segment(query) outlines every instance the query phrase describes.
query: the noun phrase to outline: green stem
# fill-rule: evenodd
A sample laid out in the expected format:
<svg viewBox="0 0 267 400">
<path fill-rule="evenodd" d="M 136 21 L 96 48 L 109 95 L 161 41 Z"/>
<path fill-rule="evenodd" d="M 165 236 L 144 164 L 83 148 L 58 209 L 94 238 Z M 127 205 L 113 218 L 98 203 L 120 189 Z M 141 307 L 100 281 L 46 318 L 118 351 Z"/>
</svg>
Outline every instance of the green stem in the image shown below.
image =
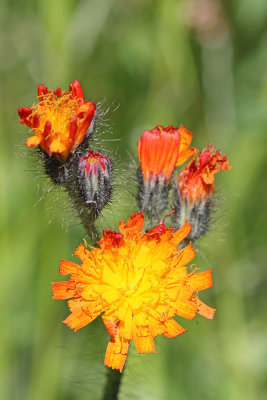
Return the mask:
<svg viewBox="0 0 267 400">
<path fill-rule="evenodd" d="M 104 391 L 103 400 L 114 400 L 118 399 L 121 382 L 123 374 L 123 371 L 121 374 L 118 370 L 114 370 L 110 368 L 109 367 L 107 374 L 107 378 L 105 387 Z"/>
</svg>

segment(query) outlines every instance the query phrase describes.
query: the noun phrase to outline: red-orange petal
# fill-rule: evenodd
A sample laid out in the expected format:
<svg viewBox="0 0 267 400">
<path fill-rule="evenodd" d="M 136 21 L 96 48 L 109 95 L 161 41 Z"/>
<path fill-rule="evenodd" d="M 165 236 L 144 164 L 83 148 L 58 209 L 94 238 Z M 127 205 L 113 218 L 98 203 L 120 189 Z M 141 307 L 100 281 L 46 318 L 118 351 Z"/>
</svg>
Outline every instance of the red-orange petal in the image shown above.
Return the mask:
<svg viewBox="0 0 267 400">
<path fill-rule="evenodd" d="M 185 247 L 183 249 L 182 248 L 178 254 L 178 261 L 179 267 L 182 267 L 189 263 L 195 256 L 196 254 L 196 252 L 191 243 Z"/>
<path fill-rule="evenodd" d="M 172 338 L 182 334 L 186 332 L 186 330 L 181 326 L 173 319 L 172 319 L 165 322 L 164 325 L 166 329 L 166 330 L 164 333 L 165 336 L 169 338 Z"/>
<path fill-rule="evenodd" d="M 179 153 L 179 143 L 180 137 L 177 127 L 169 126 L 165 128 L 159 125 L 150 131 L 145 131 L 142 135 L 137 147 L 141 170 L 145 181 L 149 181 L 150 177 L 154 179 L 161 176 L 165 177 L 169 181 L 172 175 Z"/>
<path fill-rule="evenodd" d="M 149 334 L 146 336 L 139 336 L 136 332 L 133 334 L 133 338 L 135 346 L 139 354 L 140 353 L 155 353 L 155 349 L 154 342 L 153 338 L 151 334 Z"/>
<path fill-rule="evenodd" d="M 76 284 L 75 286 L 74 282 L 68 281 L 63 281 L 61 282 L 52 282 L 52 286 L 53 298 L 56 299 L 67 299 L 73 297 L 75 294 L 76 288 Z"/>
<path fill-rule="evenodd" d="M 83 100 L 84 102 L 84 96 L 82 88 L 80 82 L 77 80 L 75 80 L 70 84 L 69 89 L 73 94 L 73 96 L 74 96 Z"/>
<path fill-rule="evenodd" d="M 178 245 L 181 241 L 187 237 L 191 230 L 191 225 L 187 223 L 189 222 L 186 220 L 183 226 L 179 229 L 173 234 L 173 239 L 177 244 Z"/>
<path fill-rule="evenodd" d="M 131 235 L 135 235 L 139 233 L 142 229 L 144 222 L 144 216 L 142 212 L 139 212 L 139 213 L 131 215 L 126 225 L 125 221 L 121 221 L 119 224 L 119 229 L 122 234 Z"/>
<path fill-rule="evenodd" d="M 101 314 L 101 310 L 99 310 L 94 312 L 90 312 L 89 306 L 88 302 L 84 301 L 79 298 L 74 298 L 70 300 L 69 299 L 68 303 L 71 313 L 63 322 L 76 332 L 78 330 L 88 324 L 92 322 L 95 318 Z"/>
<path fill-rule="evenodd" d="M 74 252 L 75 255 L 79 258 L 80 258 L 81 261 L 85 261 L 87 259 L 89 251 L 88 253 L 88 251 L 83 244 L 80 244 L 76 249 Z"/>
<path fill-rule="evenodd" d="M 122 338 L 118 336 L 116 340 L 115 341 L 111 338 L 108 344 L 105 356 L 104 365 L 105 365 L 113 369 L 117 369 L 121 372 L 122 372 L 126 359 L 128 351 L 129 343 L 129 341 Z"/>
<path fill-rule="evenodd" d="M 27 137 L 26 143 L 27 147 L 32 147 L 36 146 L 40 144 L 42 139 L 40 138 L 42 137 L 33 136 L 28 138 Z"/>
<path fill-rule="evenodd" d="M 199 291 L 204 290 L 212 286 L 213 285 L 212 272 L 212 268 L 211 268 L 208 270 L 204 271 L 190 275 L 188 279 L 188 282 L 191 288 L 192 288 L 196 291 Z"/>
<path fill-rule="evenodd" d="M 177 160 L 176 166 L 178 166 L 184 163 L 189 158 L 195 154 L 199 151 L 197 148 L 193 147 L 189 148 L 190 144 L 192 140 L 193 134 L 182 125 L 180 125 L 179 129 L 180 139 L 179 152 L 179 156 Z"/>
<path fill-rule="evenodd" d="M 115 231 L 103 229 L 103 235 L 101 239 L 98 243 L 101 246 L 109 247 L 114 248 L 119 247 L 122 243 L 123 239 L 123 235 L 120 233 L 115 232 Z"/>
<path fill-rule="evenodd" d="M 79 268 L 79 264 L 78 266 L 76 263 L 68 261 L 69 260 L 61 260 L 60 264 L 60 268 L 59 271 L 61 275 L 66 275 L 74 273 L 76 273 L 78 268 Z"/>
<path fill-rule="evenodd" d="M 216 309 L 210 307 L 203 302 L 197 298 L 197 313 L 204 317 L 208 319 L 213 319 Z"/>
</svg>

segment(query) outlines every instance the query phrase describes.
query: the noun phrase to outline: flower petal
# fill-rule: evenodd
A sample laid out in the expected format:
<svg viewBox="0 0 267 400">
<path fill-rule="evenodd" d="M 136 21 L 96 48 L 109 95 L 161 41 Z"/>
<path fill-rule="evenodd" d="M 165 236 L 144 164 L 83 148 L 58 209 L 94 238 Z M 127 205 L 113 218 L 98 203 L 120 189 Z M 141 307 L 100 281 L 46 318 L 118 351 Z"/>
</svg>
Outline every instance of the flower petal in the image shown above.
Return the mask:
<svg viewBox="0 0 267 400">
<path fill-rule="evenodd" d="M 191 285 L 189 286 L 195 290 L 193 291 L 199 291 L 204 290 L 212 286 L 213 285 L 212 272 L 212 268 L 211 268 L 208 270 L 204 271 L 190 275 L 188 279 L 188 284 Z"/>
<path fill-rule="evenodd" d="M 197 308 L 197 313 L 204 317 L 208 319 L 213 319 L 216 309 L 210 307 L 203 302 L 197 298 L 197 304 L 198 310 Z"/>
<path fill-rule="evenodd" d="M 105 356 L 104 365 L 105 365 L 113 369 L 117 369 L 121 372 L 122 372 L 126 359 L 128 351 L 129 343 L 129 341 L 122 338 L 118 335 L 115 339 L 115 341 L 112 337 L 109 342 L 107 347 Z"/>
<path fill-rule="evenodd" d="M 182 334 L 186 332 L 186 330 L 181 326 L 173 319 L 172 319 L 165 322 L 164 325 L 166 329 L 166 332 L 164 332 L 164 335 L 169 338 L 172 338 Z"/>
</svg>

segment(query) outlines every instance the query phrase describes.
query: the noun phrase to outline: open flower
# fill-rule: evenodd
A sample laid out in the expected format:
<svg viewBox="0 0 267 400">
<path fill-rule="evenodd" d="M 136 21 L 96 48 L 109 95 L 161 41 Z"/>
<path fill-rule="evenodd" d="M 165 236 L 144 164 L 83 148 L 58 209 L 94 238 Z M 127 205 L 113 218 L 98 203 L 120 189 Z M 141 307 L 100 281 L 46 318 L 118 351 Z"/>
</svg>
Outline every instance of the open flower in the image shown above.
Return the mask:
<svg viewBox="0 0 267 400">
<path fill-rule="evenodd" d="M 71 313 L 63 322 L 76 331 L 89 323 L 101 314 L 104 323 L 110 335 L 110 339 L 105 356 L 105 365 L 122 371 L 126 358 L 130 339 L 134 341 L 138 353 L 146 353 L 155 352 L 154 342 L 153 338 L 160 334 L 170 338 L 180 335 L 186 331 L 173 319 L 175 315 L 189 319 L 193 319 L 197 313 L 207 318 L 213 318 L 214 310 L 203 303 L 198 297 L 198 292 L 208 288 L 213 284 L 211 273 L 211 269 L 201 272 L 189 272 L 186 266 L 195 256 L 195 252 L 191 244 L 182 249 L 177 249 L 177 245 L 190 233 L 190 226 L 186 224 L 176 232 L 162 224 L 158 225 L 147 233 L 142 230 L 144 217 L 142 213 L 132 214 L 127 224 L 123 220 L 119 224 L 119 233 L 104 230 L 99 246 L 90 250 L 81 244 L 74 253 L 82 262 L 81 266 L 65 260 L 61 260 L 60 269 L 61 275 L 70 275 L 69 281 L 53 283 L 53 298 L 58 299 L 70 299 L 68 303 Z"/>
<path fill-rule="evenodd" d="M 38 87 L 38 94 L 39 102 L 31 107 L 19 108 L 18 113 L 20 117 L 20 122 L 33 130 L 34 136 L 29 137 L 26 142 L 27 147 L 33 147 L 38 145 L 50 156 L 55 153 L 59 159 L 64 161 L 75 148 L 81 144 L 83 140 L 95 114 L 96 108 L 95 103 L 89 101 L 85 101 L 82 89 L 79 82 L 76 80 L 70 84 L 69 92 L 64 92 L 59 88 L 54 91 L 49 89 L 41 83 Z"/>
<path fill-rule="evenodd" d="M 214 145 L 208 145 L 205 149 L 188 164 L 178 175 L 178 185 L 181 198 L 183 201 L 186 197 L 190 203 L 196 202 L 201 199 L 205 199 L 213 194 L 215 181 L 214 174 L 222 170 L 227 170 L 231 169 L 226 155 L 222 155 L 218 150 L 216 151 Z"/>
</svg>

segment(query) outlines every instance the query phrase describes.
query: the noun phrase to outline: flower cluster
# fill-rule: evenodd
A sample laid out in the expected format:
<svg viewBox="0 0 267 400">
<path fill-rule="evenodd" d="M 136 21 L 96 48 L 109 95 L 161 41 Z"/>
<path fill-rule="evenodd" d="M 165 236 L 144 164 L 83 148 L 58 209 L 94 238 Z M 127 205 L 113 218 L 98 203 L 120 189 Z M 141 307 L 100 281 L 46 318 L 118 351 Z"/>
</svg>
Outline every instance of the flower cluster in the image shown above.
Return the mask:
<svg viewBox="0 0 267 400">
<path fill-rule="evenodd" d="M 69 281 L 53 282 L 53 299 L 68 299 L 70 314 L 63 322 L 75 331 L 87 325 L 100 315 L 110 336 L 105 357 L 105 366 L 122 371 L 126 360 L 129 343 L 132 339 L 139 354 L 155 352 L 154 338 L 162 334 L 171 339 L 186 331 L 176 320 L 176 316 L 193 320 L 197 313 L 212 320 L 215 310 L 199 300 L 199 292 L 213 286 L 211 270 L 201 271 L 189 265 L 196 253 L 190 240 L 194 240 L 208 231 L 211 201 L 214 190 L 214 174 L 231 168 L 227 159 L 213 145 L 209 145 L 201 152 L 194 147 L 190 147 L 193 136 L 184 126 L 158 126 L 143 133 L 137 146 L 140 164 L 138 172 L 138 201 L 140 212 L 131 215 L 129 221 L 119 223 L 119 232 L 103 229 L 103 237 L 99 241 L 94 223 L 101 211 L 111 200 L 113 174 L 111 161 L 106 155 L 92 149 L 92 140 L 97 119 L 96 103 L 84 99 L 83 91 L 79 82 L 73 81 L 66 93 L 59 88 L 53 91 L 42 85 L 38 87 L 38 102 L 30 108 L 19 108 L 20 122 L 30 128 L 33 134 L 26 141 L 27 147 L 37 147 L 39 155 L 44 164 L 44 169 L 54 184 L 63 186 L 70 196 L 76 212 L 80 217 L 94 246 L 80 244 L 74 254 L 81 260 L 79 264 L 64 260 L 60 263 L 60 275 L 70 275 Z M 166 227 L 164 220 L 173 216 L 172 227 Z M 177 174 L 177 169 L 191 157 L 191 161 Z M 148 228 L 144 231 L 143 226 L 145 217 L 143 213 L 147 214 Z M 167 205 L 172 206 L 172 211 L 166 215 Z"/>
<path fill-rule="evenodd" d="M 157 220 L 160 213 L 166 208 L 170 181 L 173 174 L 174 168 L 182 163 L 198 151 L 195 147 L 189 148 L 192 138 L 192 133 L 181 125 L 179 129 L 173 126 L 164 127 L 160 125 L 149 131 L 144 131 L 138 144 L 138 154 L 140 162 L 138 199 L 141 210 L 148 213 L 152 221 Z"/>
<path fill-rule="evenodd" d="M 105 358 L 105 365 L 122 371 L 126 358 L 130 339 L 133 340 L 138 353 L 146 353 L 155 352 L 154 339 L 157 335 L 162 334 L 170 338 L 177 336 L 185 332 L 184 328 L 175 321 L 174 316 L 193 319 L 197 313 L 207 318 L 213 318 L 215 310 L 202 302 L 198 297 L 199 292 L 212 286 L 211 269 L 200 272 L 193 271 L 189 272 L 186 266 L 195 256 L 195 252 L 191 244 L 181 250 L 176 247 L 190 233 L 190 226 L 186 224 L 176 232 L 162 224 L 152 228 L 148 233 L 142 230 L 145 216 L 141 213 L 131 215 L 127 225 L 123 220 L 119 224 L 119 233 L 104 230 L 99 246 L 90 250 L 81 244 L 75 251 L 75 255 L 82 261 L 81 265 L 62 259 L 59 272 L 63 275 L 70 275 L 69 281 L 53 283 L 53 297 L 57 299 L 70 299 L 68 303 L 71 313 L 63 322 L 76 331 L 91 322 L 98 316 L 102 314 L 102 318 L 110 336 Z"/>
<path fill-rule="evenodd" d="M 175 228 L 180 228 L 187 220 L 193 227 L 188 239 L 194 240 L 208 231 L 209 227 L 210 211 L 210 205 L 212 196 L 214 189 L 214 174 L 222 170 L 226 170 L 231 168 L 226 156 L 222 156 L 219 151 L 215 151 L 215 146 L 209 145 L 198 156 L 199 150 L 194 147 L 190 147 L 193 134 L 181 125 L 179 129 L 172 126 L 165 128 L 158 126 L 150 131 L 146 131 L 142 134 L 141 139 L 138 143 L 138 154 L 140 162 L 138 200 L 140 209 L 147 214 L 153 224 L 160 222 L 163 213 L 168 205 L 169 195 L 169 191 L 173 188 L 174 196 L 173 202 L 174 206 L 174 224 Z M 178 174 L 177 185 L 171 181 L 176 167 L 178 167 L 188 160 L 192 155 L 195 158 Z"/>
<path fill-rule="evenodd" d="M 97 117 L 96 106 L 94 102 L 85 100 L 82 88 L 79 82 L 75 80 L 70 84 L 68 93 L 59 88 L 55 90 L 50 90 L 41 83 L 38 87 L 38 102 L 31 107 L 19 108 L 18 113 L 20 117 L 20 122 L 30 128 L 34 134 L 26 140 L 26 146 L 31 147 L 38 146 L 44 166 L 45 171 L 54 183 L 63 186 L 69 194 L 79 215 L 83 216 L 84 224 L 88 226 L 98 216 L 100 211 L 110 200 L 112 189 L 112 169 L 111 162 L 108 157 L 92 150 L 89 150 L 95 122 Z"/>
</svg>

